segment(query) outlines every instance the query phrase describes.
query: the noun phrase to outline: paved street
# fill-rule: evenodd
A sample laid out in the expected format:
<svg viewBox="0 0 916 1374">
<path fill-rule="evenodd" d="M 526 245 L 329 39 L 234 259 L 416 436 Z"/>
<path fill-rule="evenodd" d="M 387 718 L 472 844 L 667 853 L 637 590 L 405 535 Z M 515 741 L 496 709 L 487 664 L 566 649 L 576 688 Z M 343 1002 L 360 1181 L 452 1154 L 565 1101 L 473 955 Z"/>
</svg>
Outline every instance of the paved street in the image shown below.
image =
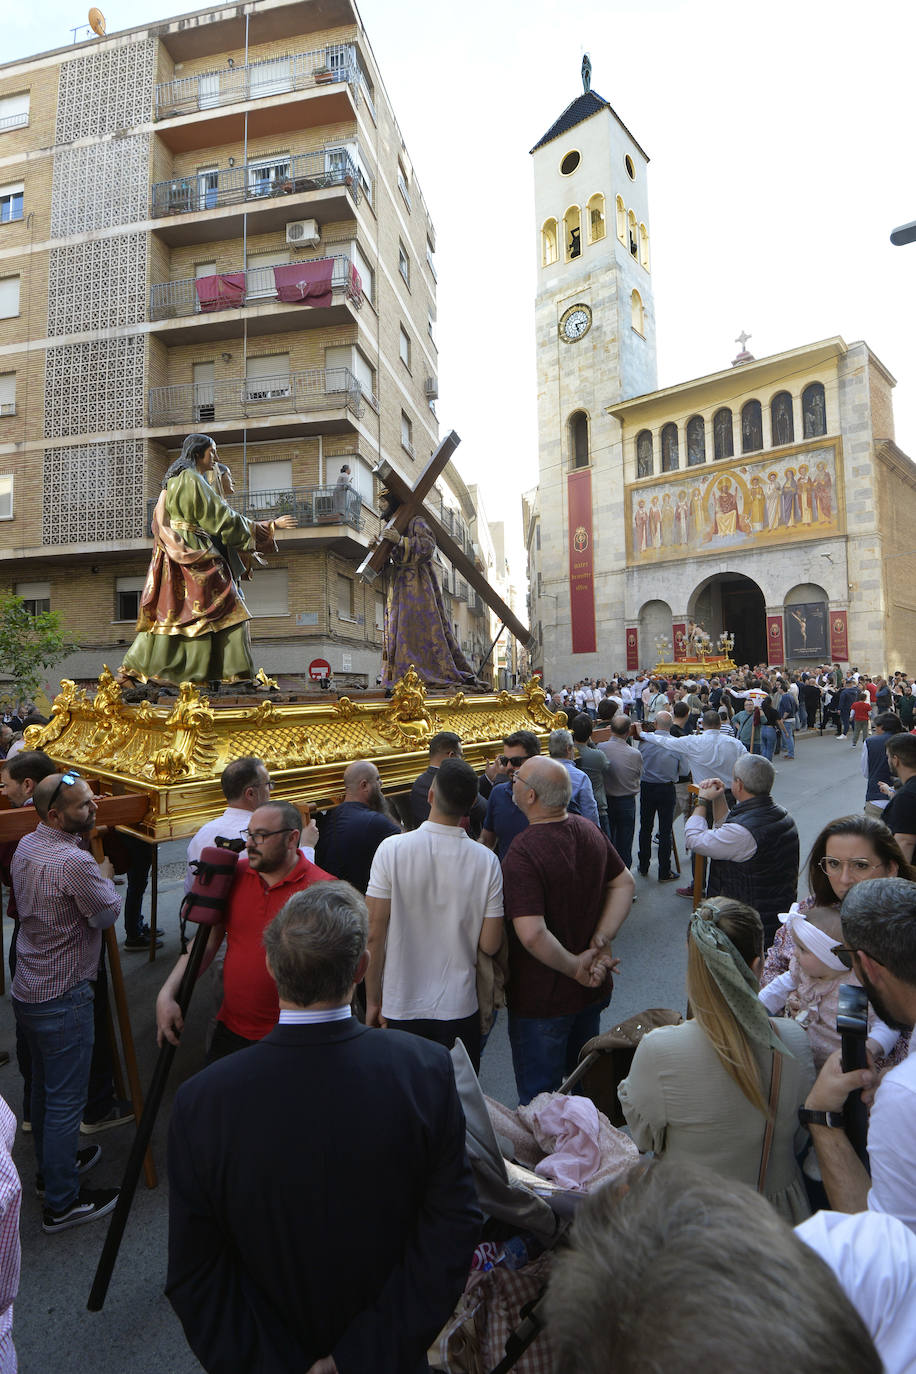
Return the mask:
<svg viewBox="0 0 916 1374">
<path fill-rule="evenodd" d="M 181 1329 L 162 1293 L 165 1272 L 167 1225 L 167 1187 L 165 1179 L 165 1136 L 171 1098 L 180 1082 L 201 1067 L 203 1027 L 210 1007 L 202 988 L 190 1012 L 183 1050 L 179 1053 L 152 1144 L 161 1186 L 149 1192 L 141 1182 L 103 1313 L 87 1313 L 86 1299 L 105 1234 L 105 1222 L 46 1238 L 40 1230 L 40 1205 L 33 1192 L 34 1160 L 30 1138 L 19 1132 L 14 1155 L 24 1182 L 21 1229 L 23 1252 L 21 1291 L 15 1308 L 14 1335 L 23 1371 L 53 1371 L 57 1373 L 130 1374 L 193 1374 L 201 1368 L 186 1348 Z M 654 862 L 650 879 L 637 879 L 639 900 L 614 947 L 622 965 L 606 1026 L 652 1005 L 684 1009 L 685 929 L 690 910 L 688 902 L 654 881 Z M 828 735 L 800 737 L 797 762 L 779 764 L 774 796 L 792 811 L 801 831 L 803 859 L 820 827 L 834 816 L 862 809 L 864 794 L 858 751 Z M 182 888 L 177 876 L 184 846 L 172 844 L 161 848 L 160 922 L 167 934 L 163 952 L 152 966 L 143 955 L 122 954 L 143 1084 L 149 1083 L 156 1052 L 153 1034 L 155 993 L 178 953 L 177 912 Z M 486 1047 L 481 1076 L 485 1091 L 513 1106 L 516 1099 L 503 1015 Z M 99 1135 L 105 1156 L 89 1181 L 101 1187 L 118 1183 L 130 1144 L 131 1127 Z M 19 1113 L 19 1077 L 14 1061 L 0 1072 L 0 1091 Z M 13 1014 L 8 996 L 0 1000 L 0 1045 L 13 1049 Z M 677 824 L 678 849 L 683 859 L 682 821 Z M 12 923 L 4 921 L 4 940 L 7 949 Z"/>
</svg>

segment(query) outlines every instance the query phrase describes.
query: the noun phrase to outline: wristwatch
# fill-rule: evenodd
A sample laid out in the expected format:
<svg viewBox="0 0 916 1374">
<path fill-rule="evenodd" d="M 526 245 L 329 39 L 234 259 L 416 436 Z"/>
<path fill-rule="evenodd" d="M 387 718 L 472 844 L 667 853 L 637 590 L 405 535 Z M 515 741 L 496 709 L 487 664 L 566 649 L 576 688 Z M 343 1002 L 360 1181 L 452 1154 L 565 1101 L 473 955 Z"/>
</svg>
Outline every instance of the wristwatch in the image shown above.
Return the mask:
<svg viewBox="0 0 916 1374">
<path fill-rule="evenodd" d="M 836 1129 L 843 1129 L 844 1125 L 843 1112 L 824 1111 L 809 1109 L 803 1107 L 798 1110 L 798 1121 L 803 1126 L 818 1125 Z"/>
</svg>

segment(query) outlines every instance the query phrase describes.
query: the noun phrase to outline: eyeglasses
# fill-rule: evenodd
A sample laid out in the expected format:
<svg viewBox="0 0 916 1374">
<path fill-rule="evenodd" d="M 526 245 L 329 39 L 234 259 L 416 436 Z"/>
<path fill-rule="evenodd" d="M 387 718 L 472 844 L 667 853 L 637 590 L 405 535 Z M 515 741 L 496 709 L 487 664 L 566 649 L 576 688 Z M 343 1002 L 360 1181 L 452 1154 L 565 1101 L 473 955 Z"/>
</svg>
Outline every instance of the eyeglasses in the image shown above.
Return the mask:
<svg viewBox="0 0 916 1374">
<path fill-rule="evenodd" d="M 278 834 L 291 832 L 292 827 L 284 827 L 271 831 L 252 831 L 247 828 L 241 831 L 241 836 L 247 840 L 252 841 L 257 844 L 261 843 L 267 838 Z"/>
<path fill-rule="evenodd" d="M 515 769 L 524 765 L 528 757 L 527 755 L 519 756 L 507 756 L 505 758 L 505 763 L 507 767 Z"/>
<path fill-rule="evenodd" d="M 63 786 L 71 786 L 76 782 L 80 780 L 81 776 L 76 770 L 70 770 L 61 776 L 60 780 L 52 795 L 48 804 L 48 811 L 52 808 Z"/>
<path fill-rule="evenodd" d="M 872 863 L 864 859 L 841 860 L 837 858 L 824 856 L 818 861 L 818 865 L 826 875 L 838 875 L 845 869 L 849 869 L 853 874 L 864 875 L 871 871 L 886 867 L 883 863 Z"/>
<path fill-rule="evenodd" d="M 518 772 L 517 771 L 512 780 L 512 786 L 517 782 L 521 783 L 526 787 L 537 795 L 537 788 L 533 785 Z"/>
<path fill-rule="evenodd" d="M 853 969 L 853 956 L 855 952 L 852 948 L 841 945 L 838 945 L 831 948 L 831 952 L 841 963 L 847 970 Z"/>
</svg>

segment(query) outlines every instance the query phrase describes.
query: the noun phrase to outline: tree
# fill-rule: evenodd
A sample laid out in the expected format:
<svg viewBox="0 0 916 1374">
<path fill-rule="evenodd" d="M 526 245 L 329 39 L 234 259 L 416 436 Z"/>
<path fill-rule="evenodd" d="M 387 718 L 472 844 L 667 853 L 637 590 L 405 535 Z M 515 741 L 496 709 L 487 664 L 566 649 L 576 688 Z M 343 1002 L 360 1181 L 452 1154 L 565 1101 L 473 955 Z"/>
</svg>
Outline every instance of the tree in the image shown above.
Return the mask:
<svg viewBox="0 0 916 1374">
<path fill-rule="evenodd" d="M 61 631 L 59 613 L 48 611 L 31 614 L 20 596 L 10 595 L 0 596 L 0 666 L 8 680 L 0 685 L 0 694 L 13 706 L 24 700 L 32 700 L 43 684 L 45 671 L 79 647 L 66 641 Z"/>
</svg>

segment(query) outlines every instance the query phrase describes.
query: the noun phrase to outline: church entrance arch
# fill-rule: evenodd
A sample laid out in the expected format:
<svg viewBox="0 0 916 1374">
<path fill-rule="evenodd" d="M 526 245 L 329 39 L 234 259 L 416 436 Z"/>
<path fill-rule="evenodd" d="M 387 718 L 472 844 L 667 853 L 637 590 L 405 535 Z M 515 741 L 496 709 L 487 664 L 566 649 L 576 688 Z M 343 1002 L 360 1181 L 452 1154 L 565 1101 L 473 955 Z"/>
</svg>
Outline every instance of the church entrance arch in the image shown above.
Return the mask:
<svg viewBox="0 0 916 1374">
<path fill-rule="evenodd" d="M 639 654 L 641 665 L 652 668 L 658 660 L 658 653 L 655 640 L 663 638 L 671 644 L 672 634 L 672 614 L 669 604 L 662 600 L 651 600 L 643 604 L 638 616 L 639 638 Z M 666 657 L 670 657 L 670 650 Z"/>
<path fill-rule="evenodd" d="M 688 603 L 688 615 L 704 628 L 711 638 L 715 649 L 719 634 L 726 630 L 734 635 L 735 641 L 731 656 L 736 663 L 753 665 L 767 662 L 766 611 L 764 593 L 753 580 L 742 574 L 725 572 L 707 579 L 698 585 Z"/>
</svg>

